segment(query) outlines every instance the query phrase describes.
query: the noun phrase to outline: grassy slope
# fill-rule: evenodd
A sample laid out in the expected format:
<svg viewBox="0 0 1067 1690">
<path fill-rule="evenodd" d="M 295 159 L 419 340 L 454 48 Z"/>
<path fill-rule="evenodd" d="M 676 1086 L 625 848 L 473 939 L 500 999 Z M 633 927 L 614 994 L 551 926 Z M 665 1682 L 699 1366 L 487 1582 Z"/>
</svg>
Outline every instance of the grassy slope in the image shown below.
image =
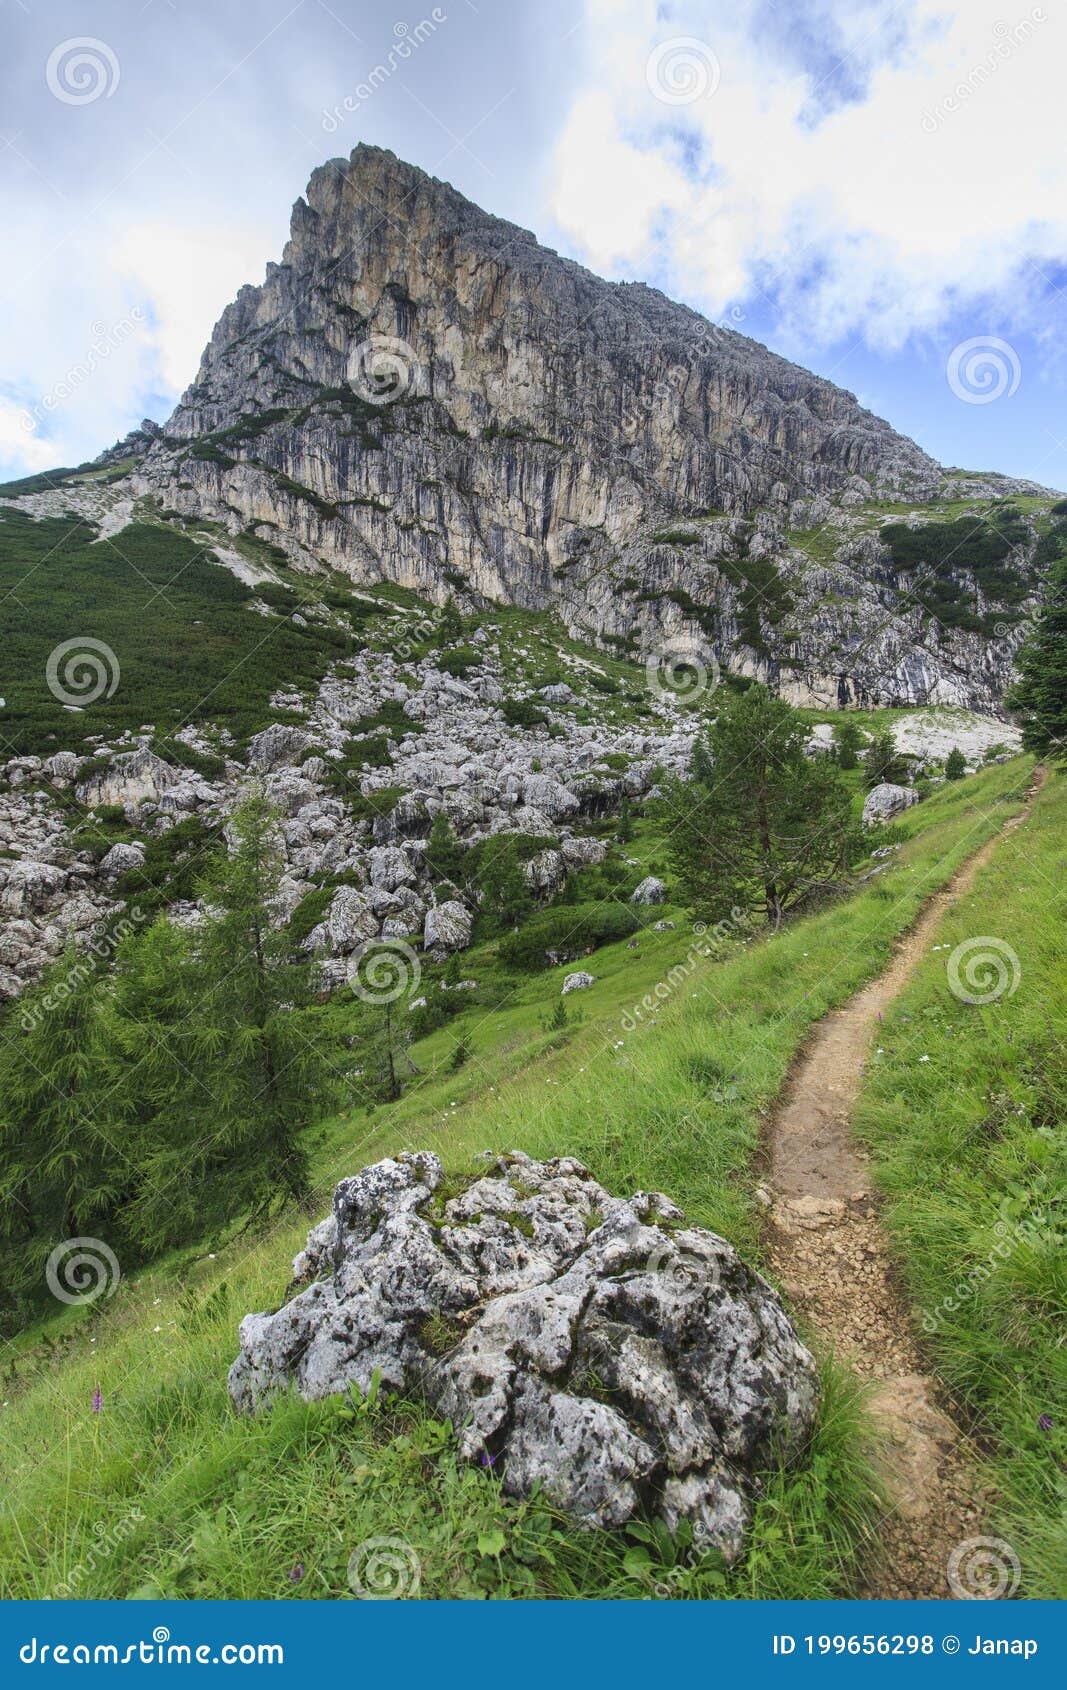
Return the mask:
<svg viewBox="0 0 1067 1690">
<path fill-rule="evenodd" d="M 745 1564 L 725 1577 L 708 1561 L 683 1569 L 619 1536 L 573 1534 L 537 1499 L 519 1505 L 502 1498 L 493 1477 L 456 1464 L 443 1427 L 411 1405 L 285 1404 L 256 1422 L 234 1418 L 224 1388 L 238 1320 L 249 1309 L 277 1305 L 306 1223 L 292 1218 L 266 1236 L 219 1245 L 217 1256 L 182 1257 L 121 1284 L 113 1299 L 65 1313 L 26 1341 L 5 1390 L 0 1570 L 4 1594 L 167 1595 L 218 1597 L 347 1595 L 347 1555 L 370 1536 L 402 1537 L 419 1559 L 424 1596 L 481 1594 L 814 1596 L 848 1592 L 854 1548 L 870 1526 L 872 1498 L 860 1450 L 856 1401 L 847 1381 L 830 1376 L 821 1429 L 805 1469 L 769 1478 Z M 519 1146 L 535 1153 L 578 1153 L 615 1190 L 657 1186 L 758 1257 L 758 1224 L 750 1193 L 761 1120 L 810 1024 L 876 972 L 925 897 L 1016 808 L 1030 765 L 1023 759 L 947 788 L 903 819 L 908 841 L 886 873 L 843 902 L 761 943 L 727 945 L 716 958 L 687 965 L 694 937 L 685 929 L 598 951 L 581 1022 L 550 1036 L 536 1026 L 558 999 L 561 969 L 532 978 L 515 1004 L 489 1012 L 474 1008 L 414 1049 L 424 1078 L 398 1105 L 332 1123 L 318 1152 L 323 1198 L 337 1176 L 388 1151 L 432 1145 L 456 1169 L 481 1150 Z M 664 1005 L 629 1033 L 623 1017 L 678 965 Z M 455 1075 L 444 1062 L 461 1033 L 472 1036 L 473 1060 Z M 105 1394 L 100 1414 L 90 1406 L 94 1388 Z"/>
<path fill-rule="evenodd" d="M 878 1181 L 890 1200 L 887 1217 L 915 1303 L 924 1313 L 932 1358 L 940 1374 L 996 1438 L 993 1472 L 1000 1495 L 998 1527 L 1021 1557 L 1026 1596 L 1053 1598 L 1067 1590 L 1067 1497 L 1063 1478 L 1067 1441 L 1067 1353 L 1063 1346 L 1067 1291 L 1067 995 L 1064 989 L 1064 842 L 1067 837 L 1067 778 L 1060 774 L 1044 789 L 1025 828 L 1006 839 L 972 891 L 947 917 L 939 934 L 942 950 L 931 953 L 885 1023 L 882 1052 L 871 1069 L 857 1119 L 876 1157 Z M 962 1003 L 949 987 L 946 964 L 956 945 L 983 935 L 979 951 L 1002 957 L 1009 989 L 1017 960 L 1017 985 L 986 1005 Z M 981 996 L 999 983 L 994 969 L 970 979 L 971 994 Z"/>
</svg>

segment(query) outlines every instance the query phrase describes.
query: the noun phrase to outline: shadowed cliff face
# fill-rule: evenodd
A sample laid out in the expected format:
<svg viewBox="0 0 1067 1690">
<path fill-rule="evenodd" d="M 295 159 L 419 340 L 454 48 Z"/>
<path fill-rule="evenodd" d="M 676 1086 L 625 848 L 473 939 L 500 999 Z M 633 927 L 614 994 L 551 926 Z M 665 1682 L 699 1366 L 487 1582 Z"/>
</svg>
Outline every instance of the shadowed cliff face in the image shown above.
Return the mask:
<svg viewBox="0 0 1067 1690">
<path fill-rule="evenodd" d="M 886 571 L 877 540 L 856 528 L 856 514 L 876 499 L 923 507 L 960 491 L 932 459 L 841 390 L 640 284 L 608 284 L 386 152 L 365 147 L 316 171 L 294 210 L 290 242 L 261 287 L 245 287 L 218 322 L 194 382 L 143 463 L 137 484 L 182 513 L 221 517 L 234 530 L 251 526 L 309 568 L 323 561 L 358 580 L 388 578 L 439 601 L 453 591 L 535 608 L 556 608 L 573 632 L 653 650 L 674 639 L 711 650 L 728 669 L 766 677 L 795 699 L 960 703 L 989 708 L 1003 688 L 1012 646 L 954 630 L 946 640 L 911 597 L 911 583 Z M 790 533 L 827 528 L 834 543 L 814 555 L 790 543 Z M 987 497 L 1013 486 L 992 478 L 968 485 Z"/>
</svg>

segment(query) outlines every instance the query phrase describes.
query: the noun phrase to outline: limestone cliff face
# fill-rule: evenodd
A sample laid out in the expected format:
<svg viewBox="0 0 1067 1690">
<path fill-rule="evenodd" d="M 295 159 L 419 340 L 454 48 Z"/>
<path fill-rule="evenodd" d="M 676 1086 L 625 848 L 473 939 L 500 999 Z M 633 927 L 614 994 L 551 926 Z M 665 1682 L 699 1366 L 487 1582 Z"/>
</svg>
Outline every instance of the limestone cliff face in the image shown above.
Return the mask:
<svg viewBox="0 0 1067 1690">
<path fill-rule="evenodd" d="M 920 507 L 958 489 L 932 459 L 841 390 L 642 285 L 603 282 L 389 153 L 364 146 L 316 171 L 293 213 L 290 241 L 260 287 L 245 287 L 219 320 L 193 384 L 144 460 L 136 484 L 184 514 L 221 518 L 234 530 L 252 527 L 306 568 L 325 563 L 358 580 L 388 578 L 440 602 L 449 592 L 558 611 L 573 632 L 651 650 L 672 637 L 706 646 L 731 670 L 768 677 L 795 699 L 995 704 L 1009 667 L 1011 644 L 941 629 L 909 599 L 908 584 L 881 569 L 877 543 L 822 564 L 790 542 L 790 532 L 838 525 L 844 554 L 853 539 L 849 515 L 876 498 Z"/>
</svg>

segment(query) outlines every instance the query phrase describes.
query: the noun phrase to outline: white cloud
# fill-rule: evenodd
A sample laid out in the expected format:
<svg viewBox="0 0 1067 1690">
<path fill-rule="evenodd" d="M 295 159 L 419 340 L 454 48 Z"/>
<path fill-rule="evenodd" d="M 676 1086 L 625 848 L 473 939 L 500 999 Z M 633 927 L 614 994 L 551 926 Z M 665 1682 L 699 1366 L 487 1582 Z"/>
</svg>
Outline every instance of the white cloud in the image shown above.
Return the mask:
<svg viewBox="0 0 1067 1690">
<path fill-rule="evenodd" d="M 868 7 L 859 32 L 853 0 L 822 0 L 811 36 L 844 44 L 815 60 L 795 31 L 803 8 L 766 8 L 747 0 L 732 9 L 697 0 L 672 18 L 651 0 L 589 0 L 589 76 L 557 146 L 551 212 L 589 264 L 618 274 L 621 267 L 659 268 L 673 286 L 717 315 L 731 302 L 760 291 L 772 296 L 785 322 L 801 320 L 809 343 L 860 333 L 876 346 L 899 347 L 912 332 L 933 330 L 967 299 L 984 298 L 1024 313 L 1040 328 L 1048 267 L 1067 258 L 1067 155 L 1052 143 L 1051 116 L 1061 106 L 1067 11 L 1046 5 L 1006 8 L 1003 0 L 912 0 L 910 5 Z M 680 104 L 672 82 L 663 101 L 650 89 L 647 67 L 653 49 L 682 36 L 698 41 L 678 50 L 675 71 L 699 88 L 701 65 L 714 64 L 706 93 Z"/>
<path fill-rule="evenodd" d="M 221 312 L 246 282 L 262 280 L 270 248 L 264 230 L 239 225 L 185 226 L 157 221 L 135 224 L 127 229 L 114 252 L 114 266 L 134 295 L 146 302 L 152 321 L 151 337 L 160 386 L 169 391 L 181 391 L 193 381 L 204 347 Z"/>
</svg>

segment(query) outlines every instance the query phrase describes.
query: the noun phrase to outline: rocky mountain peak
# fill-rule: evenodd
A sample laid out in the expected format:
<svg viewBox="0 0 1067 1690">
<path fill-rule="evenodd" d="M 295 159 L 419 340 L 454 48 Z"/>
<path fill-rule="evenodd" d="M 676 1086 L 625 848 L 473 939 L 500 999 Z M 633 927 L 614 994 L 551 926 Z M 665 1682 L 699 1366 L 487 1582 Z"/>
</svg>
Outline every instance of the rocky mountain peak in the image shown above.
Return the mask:
<svg viewBox="0 0 1067 1690">
<path fill-rule="evenodd" d="M 573 634 L 638 654 L 682 642 L 735 673 L 759 675 L 797 701 L 954 703 L 989 709 L 1002 690 L 1013 649 L 944 629 L 907 569 L 896 568 L 878 538 L 886 501 L 920 516 L 963 492 L 987 501 L 1020 486 L 992 476 L 960 481 L 843 390 L 641 284 L 606 282 L 387 151 L 363 145 L 316 170 L 293 212 L 290 240 L 260 286 L 246 286 L 219 319 L 192 386 L 143 460 L 135 485 L 184 517 L 211 518 L 279 547 L 303 570 L 338 569 L 356 581 L 389 580 L 439 602 L 454 592 L 470 607 L 488 601 L 556 612 Z M 997 610 L 959 566 L 969 636 Z"/>
</svg>

